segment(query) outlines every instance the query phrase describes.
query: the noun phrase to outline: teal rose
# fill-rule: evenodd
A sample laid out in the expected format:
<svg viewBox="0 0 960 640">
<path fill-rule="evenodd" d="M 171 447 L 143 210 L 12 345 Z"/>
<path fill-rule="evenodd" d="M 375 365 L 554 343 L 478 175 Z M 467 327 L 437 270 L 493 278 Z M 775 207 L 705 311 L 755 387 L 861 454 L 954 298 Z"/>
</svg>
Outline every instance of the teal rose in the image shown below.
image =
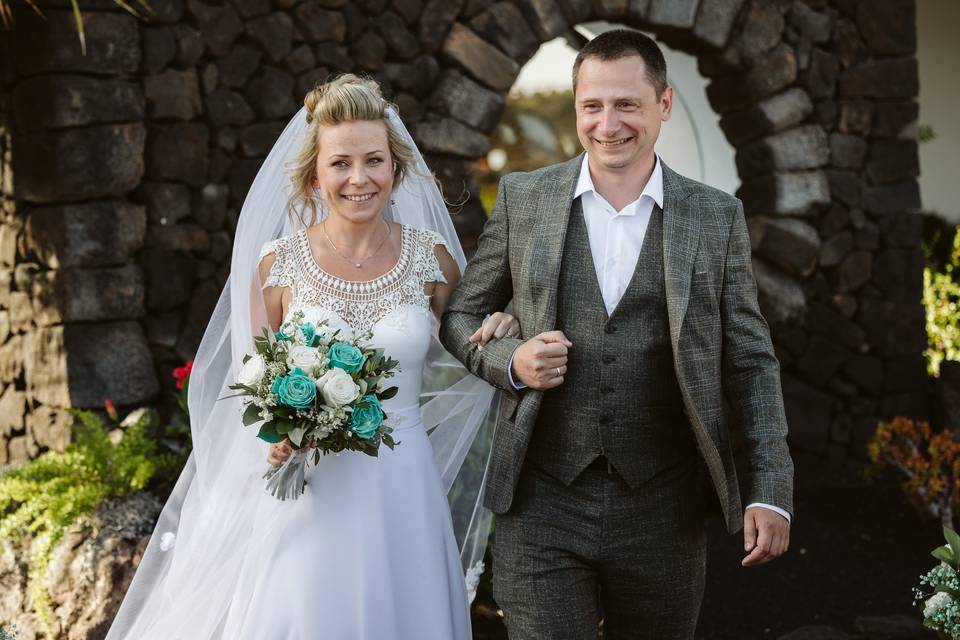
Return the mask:
<svg viewBox="0 0 960 640">
<path fill-rule="evenodd" d="M 275 332 L 275 338 L 279 341 L 292 341 L 293 337 L 292 329 L 289 324 L 283 324 L 279 330 Z"/>
<path fill-rule="evenodd" d="M 306 375 L 300 368 L 292 370 L 287 376 L 279 376 L 275 379 L 272 391 L 278 396 L 279 403 L 297 409 L 303 409 L 311 407 L 315 401 L 317 389 L 314 380 Z"/>
<path fill-rule="evenodd" d="M 369 439 L 375 435 L 378 429 L 384 420 L 384 416 L 379 399 L 374 395 L 366 395 L 357 403 L 352 412 L 352 418 L 351 429 L 359 437 L 365 439 Z"/>
<path fill-rule="evenodd" d="M 303 336 L 305 346 L 314 346 L 313 342 L 316 335 L 316 327 L 311 323 L 307 322 L 300 325 L 299 330 Z"/>
<path fill-rule="evenodd" d="M 331 366 L 339 368 L 351 374 L 358 372 L 362 367 L 366 359 L 362 351 L 355 346 L 344 342 L 336 342 L 329 348 L 328 355 Z"/>
</svg>

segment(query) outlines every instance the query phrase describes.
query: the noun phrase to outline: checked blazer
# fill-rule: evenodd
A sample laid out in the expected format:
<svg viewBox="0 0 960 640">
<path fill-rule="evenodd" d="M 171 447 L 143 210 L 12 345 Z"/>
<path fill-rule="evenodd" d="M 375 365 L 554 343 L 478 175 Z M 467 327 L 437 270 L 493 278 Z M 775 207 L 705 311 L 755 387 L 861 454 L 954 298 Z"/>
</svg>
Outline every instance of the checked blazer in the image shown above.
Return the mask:
<svg viewBox="0 0 960 640">
<path fill-rule="evenodd" d="M 675 173 L 663 164 L 664 199 L 662 233 L 663 276 L 674 368 L 697 451 L 703 459 L 729 531 L 734 532 L 742 527 L 741 491 L 733 461 L 728 429 L 734 425 L 742 431 L 747 461 L 743 489 L 747 503 L 762 502 L 793 512 L 793 465 L 786 443 L 787 430 L 778 367 L 766 322 L 760 313 L 751 265 L 750 241 L 740 200 Z M 442 344 L 475 374 L 504 390 L 487 478 L 485 505 L 497 514 L 509 511 L 544 393 L 531 389 L 516 392 L 510 384 L 508 368 L 513 352 L 524 340 L 557 327 L 557 286 L 575 187 L 583 157 L 579 157 L 529 173 L 512 173 L 501 179 L 496 204 L 481 236 L 477 251 L 466 270 L 443 318 L 440 333 Z M 467 341 L 487 314 L 504 309 L 510 300 L 521 327 L 521 337 L 492 340 L 481 352 Z M 566 387 L 565 392 L 576 394 L 578 389 Z"/>
</svg>

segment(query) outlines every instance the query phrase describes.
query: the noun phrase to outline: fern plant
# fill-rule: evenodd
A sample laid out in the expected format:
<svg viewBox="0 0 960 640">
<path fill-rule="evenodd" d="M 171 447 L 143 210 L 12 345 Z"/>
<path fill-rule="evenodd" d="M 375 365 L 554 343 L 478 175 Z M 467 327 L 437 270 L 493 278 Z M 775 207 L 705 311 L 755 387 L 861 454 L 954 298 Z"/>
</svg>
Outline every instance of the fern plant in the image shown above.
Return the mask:
<svg viewBox="0 0 960 640">
<path fill-rule="evenodd" d="M 64 453 L 49 452 L 0 477 L 0 537 L 17 542 L 29 537 L 34 539 L 28 570 L 29 587 L 37 616 L 47 636 L 52 638 L 52 606 L 47 580 L 52 552 L 65 533 L 80 517 L 93 512 L 104 500 L 121 497 L 146 487 L 153 477 L 170 478 L 182 467 L 184 456 L 169 452 L 159 452 L 154 436 L 160 420 L 154 410 L 143 410 L 125 430 L 122 439 L 116 444 L 111 441 L 108 430 L 99 417 L 88 411 L 70 410 L 77 420 L 73 427 L 75 440 Z"/>
</svg>

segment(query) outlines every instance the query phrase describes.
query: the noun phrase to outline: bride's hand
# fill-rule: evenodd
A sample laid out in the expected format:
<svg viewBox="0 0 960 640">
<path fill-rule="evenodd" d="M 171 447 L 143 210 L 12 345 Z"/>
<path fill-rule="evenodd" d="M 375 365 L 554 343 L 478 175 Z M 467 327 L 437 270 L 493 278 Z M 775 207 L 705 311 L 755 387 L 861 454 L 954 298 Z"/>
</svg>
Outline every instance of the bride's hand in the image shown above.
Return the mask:
<svg viewBox="0 0 960 640">
<path fill-rule="evenodd" d="M 292 454 L 293 450 L 288 439 L 282 440 L 282 442 L 270 445 L 269 451 L 267 459 L 269 464 L 273 466 L 278 466 L 284 463 Z"/>
<path fill-rule="evenodd" d="M 470 343 L 477 345 L 478 349 L 482 349 L 485 345 L 493 339 L 498 339 L 505 336 L 512 337 L 516 337 L 520 335 L 520 325 L 518 320 L 511 314 L 504 312 L 497 312 L 488 316 L 474 334 L 468 339 Z"/>
<path fill-rule="evenodd" d="M 270 446 L 267 461 L 273 466 L 278 466 L 286 461 L 292 454 L 294 449 L 292 447 L 289 439 L 285 439 L 281 442 Z M 316 447 L 316 440 L 312 438 L 306 442 L 305 446 L 311 449 Z"/>
</svg>

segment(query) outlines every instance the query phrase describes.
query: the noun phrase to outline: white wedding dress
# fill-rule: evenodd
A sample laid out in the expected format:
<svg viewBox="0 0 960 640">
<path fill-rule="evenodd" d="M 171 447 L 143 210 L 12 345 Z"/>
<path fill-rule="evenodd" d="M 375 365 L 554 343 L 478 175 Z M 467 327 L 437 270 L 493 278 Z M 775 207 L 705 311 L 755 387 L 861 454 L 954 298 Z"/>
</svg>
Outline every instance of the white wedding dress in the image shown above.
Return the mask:
<svg viewBox="0 0 960 640">
<path fill-rule="evenodd" d="M 252 539 L 269 542 L 247 554 L 238 578 L 220 637 L 235 640 L 465 640 L 471 637 L 467 592 L 447 500 L 420 414 L 419 401 L 425 360 L 434 327 L 429 297 L 424 294 L 425 283 L 444 280 L 433 247 L 444 242 L 438 234 L 403 226 L 401 256 L 393 269 L 375 280 L 363 283 L 345 282 L 324 272 L 315 262 L 305 230 L 269 243 L 260 255 L 277 255 L 267 285 L 290 287 L 294 296 L 286 318 L 299 309 L 307 320 L 347 334 L 373 331 L 372 343 L 400 362 L 400 371 L 389 383 L 400 388 L 396 396 L 382 404 L 389 420 L 395 420 L 396 449 L 381 447 L 378 458 L 351 451 L 327 456 L 308 468 L 306 492 L 297 500 L 282 502 L 263 492 L 250 498 L 262 502 Z"/>
</svg>

